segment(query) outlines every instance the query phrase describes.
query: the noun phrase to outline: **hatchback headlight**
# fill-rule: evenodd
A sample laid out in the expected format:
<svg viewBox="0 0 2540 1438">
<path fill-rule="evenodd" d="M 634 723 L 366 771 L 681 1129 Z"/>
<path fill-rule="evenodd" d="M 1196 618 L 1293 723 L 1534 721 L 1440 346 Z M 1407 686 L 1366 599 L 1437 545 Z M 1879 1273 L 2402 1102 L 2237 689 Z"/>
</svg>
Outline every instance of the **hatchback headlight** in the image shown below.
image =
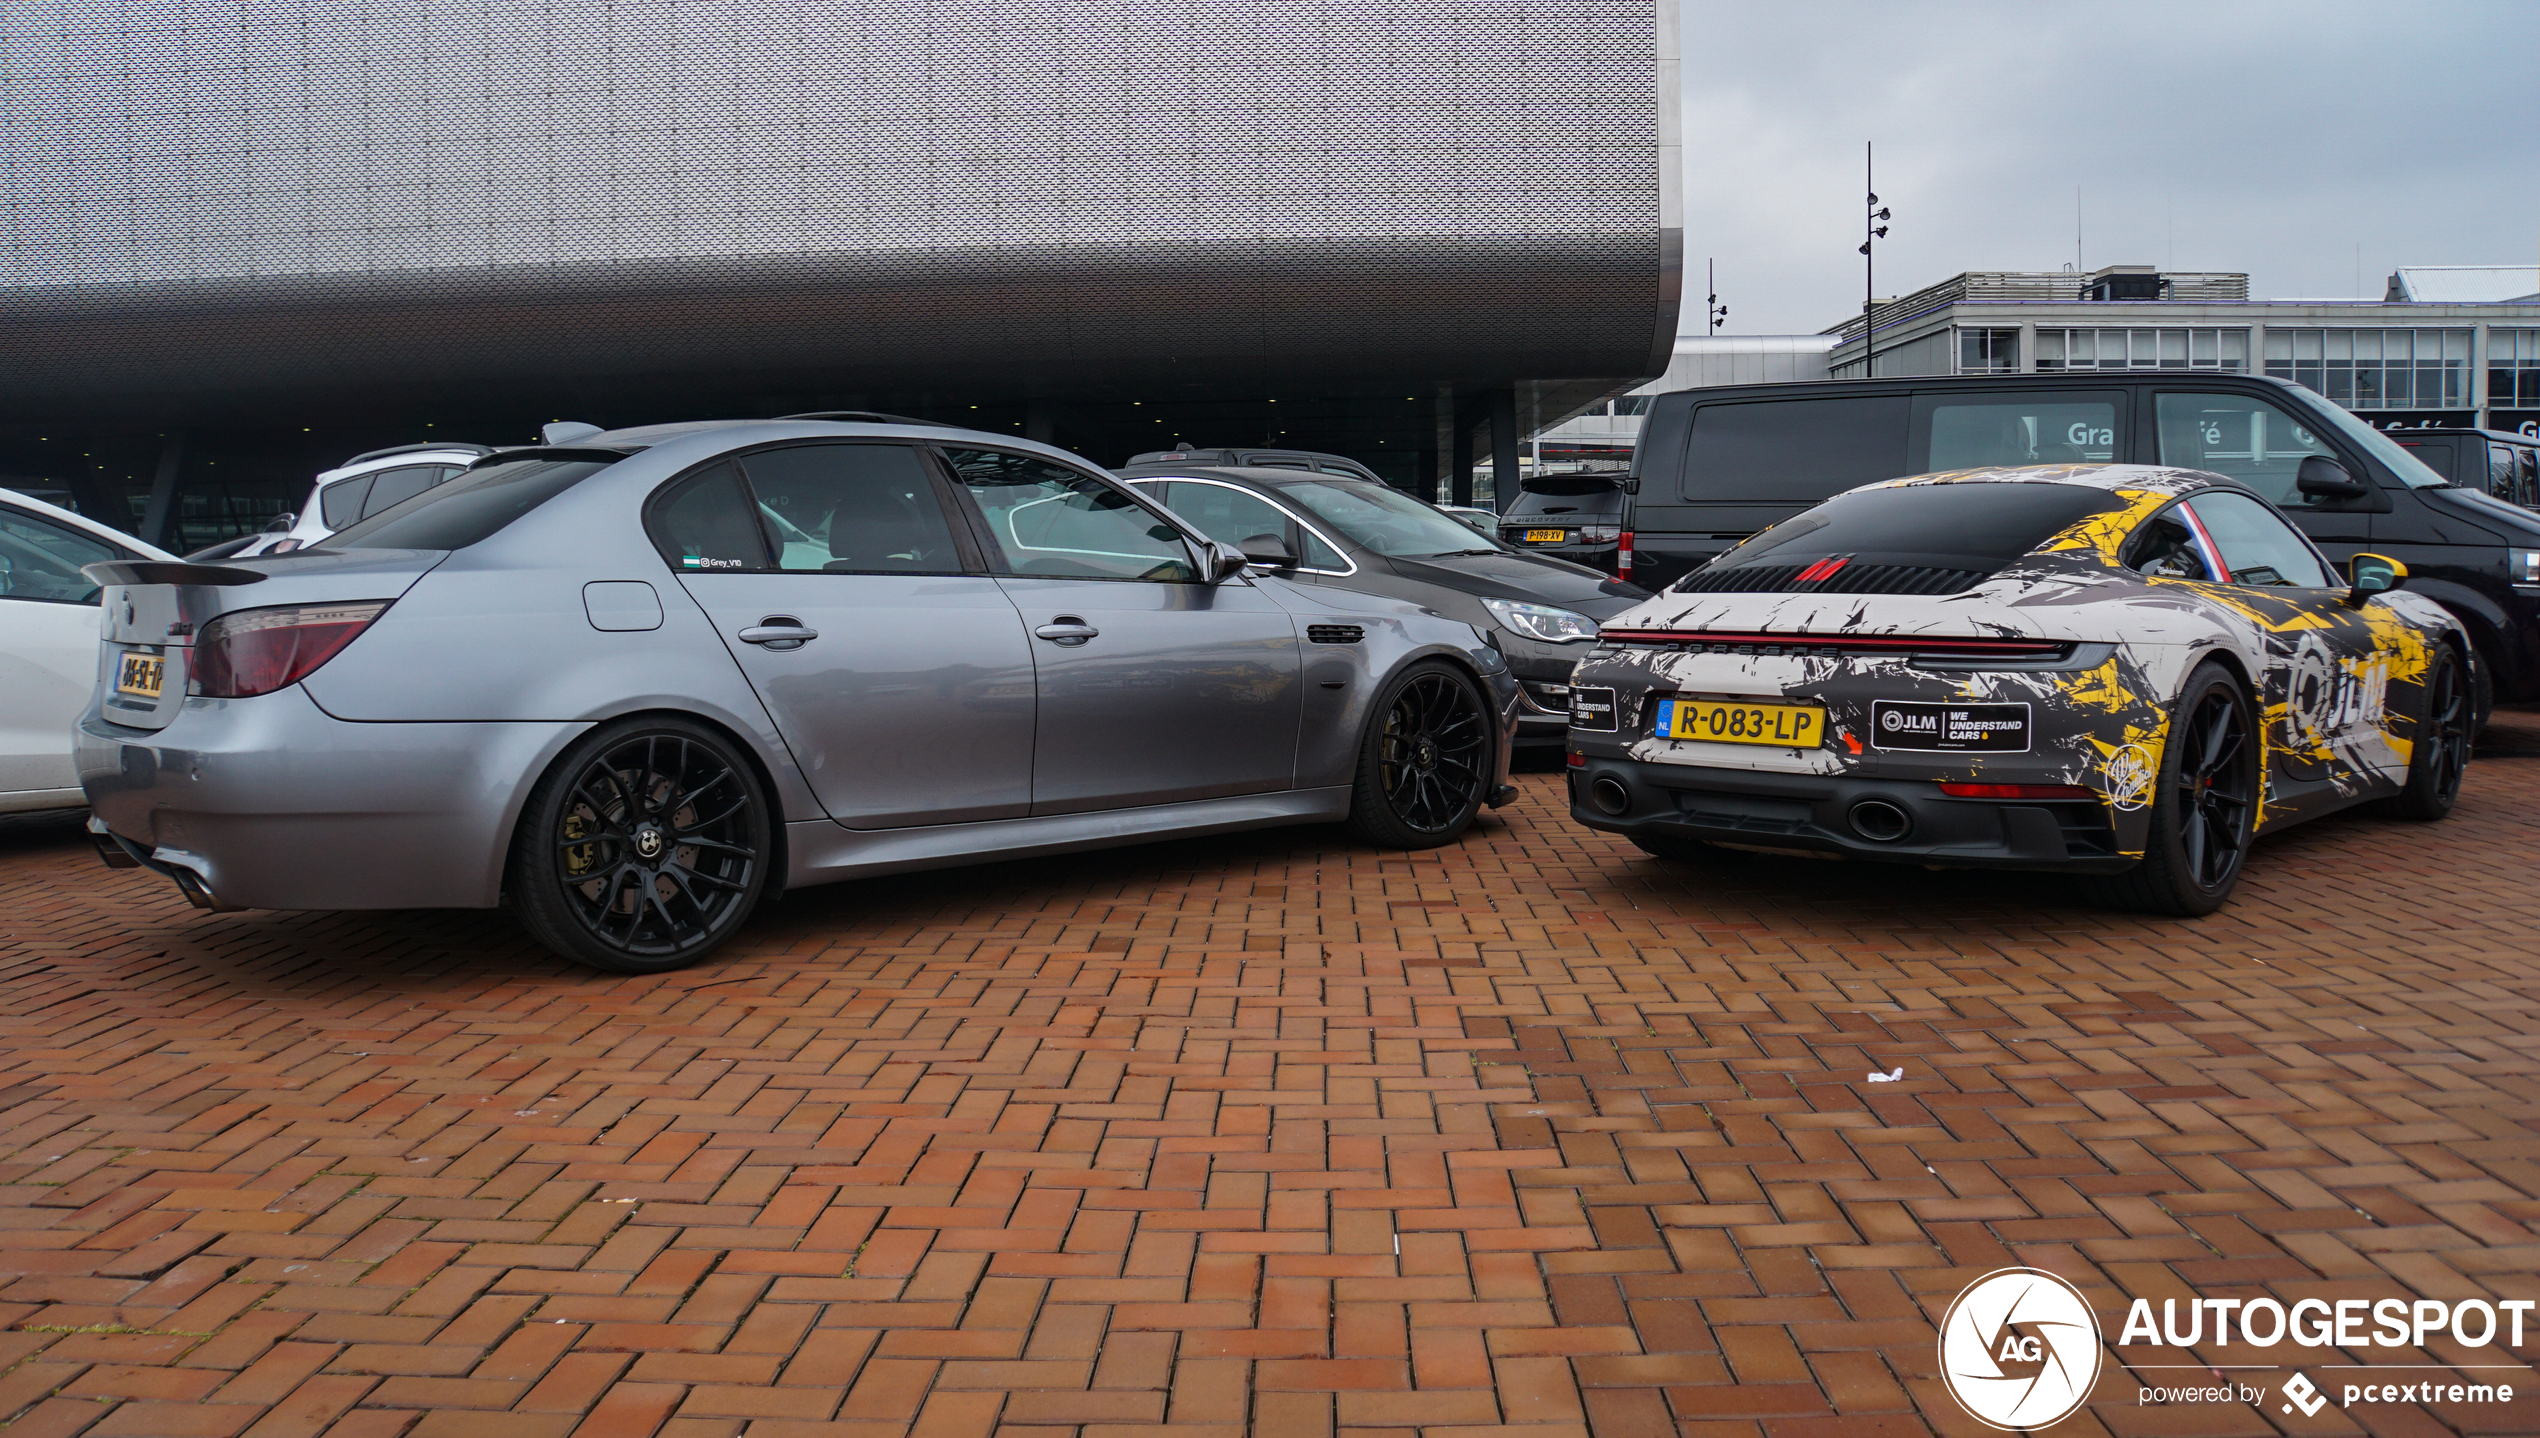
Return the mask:
<svg viewBox="0 0 2540 1438">
<path fill-rule="evenodd" d="M 1481 601 L 1500 625 L 1525 637 L 1556 644 L 1597 640 L 1600 633 L 1597 624 L 1586 616 L 1554 606 L 1487 598 Z"/>
</svg>

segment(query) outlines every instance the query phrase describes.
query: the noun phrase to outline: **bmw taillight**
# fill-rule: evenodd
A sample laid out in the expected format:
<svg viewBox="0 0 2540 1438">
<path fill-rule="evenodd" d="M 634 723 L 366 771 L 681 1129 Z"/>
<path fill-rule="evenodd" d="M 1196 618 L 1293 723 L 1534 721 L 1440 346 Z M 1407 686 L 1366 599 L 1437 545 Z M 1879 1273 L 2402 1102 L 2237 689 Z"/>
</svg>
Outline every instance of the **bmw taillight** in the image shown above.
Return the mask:
<svg viewBox="0 0 2540 1438">
<path fill-rule="evenodd" d="M 283 606 L 228 612 L 205 623 L 194 646 L 191 668 L 194 692 L 204 697 L 240 698 L 264 695 L 295 684 L 336 655 L 390 606 L 388 601 Z"/>
</svg>

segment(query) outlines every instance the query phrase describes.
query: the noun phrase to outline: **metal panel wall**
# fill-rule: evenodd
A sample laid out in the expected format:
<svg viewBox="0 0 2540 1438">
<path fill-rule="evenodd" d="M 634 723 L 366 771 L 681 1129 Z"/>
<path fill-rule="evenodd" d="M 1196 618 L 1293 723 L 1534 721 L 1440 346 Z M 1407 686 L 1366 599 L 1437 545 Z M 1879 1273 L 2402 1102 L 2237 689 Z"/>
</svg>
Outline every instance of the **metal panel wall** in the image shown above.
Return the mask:
<svg viewBox="0 0 2540 1438">
<path fill-rule="evenodd" d="M 708 383 L 741 391 L 774 375 L 895 389 L 980 383 L 1043 396 L 1098 395 L 1148 375 L 1192 382 L 1303 374 L 1504 382 L 1522 376 L 1638 376 L 1663 365 L 1675 315 L 1674 0 L 1087 0 L 1083 3 L 649 0 L 377 4 L 327 0 L 19 0 L 0 10 L 5 209 L 0 209 L 0 413 L 430 394 L 567 371 L 656 387 Z"/>
</svg>

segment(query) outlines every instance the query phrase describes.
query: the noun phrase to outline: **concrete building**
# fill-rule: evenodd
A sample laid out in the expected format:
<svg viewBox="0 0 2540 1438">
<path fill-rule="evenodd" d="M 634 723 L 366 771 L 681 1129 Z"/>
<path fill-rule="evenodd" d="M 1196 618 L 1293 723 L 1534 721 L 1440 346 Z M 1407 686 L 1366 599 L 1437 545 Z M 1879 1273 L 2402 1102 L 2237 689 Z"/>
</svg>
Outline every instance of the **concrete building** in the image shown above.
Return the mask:
<svg viewBox="0 0 2540 1438">
<path fill-rule="evenodd" d="M 1967 272 L 1907 296 L 1877 303 L 1874 354 L 1864 366 L 1863 318 L 1855 316 L 1823 333 L 1836 341 L 1829 359 L 1835 377 L 2030 372 L 2081 369 L 2201 369 L 2268 374 L 2306 385 L 2383 428 L 2472 426 L 2532 430 L 2540 427 L 2540 274 L 2534 267 L 2403 267 L 2390 278 L 2386 299 L 2249 299 L 2245 274 L 2165 273 L 2143 266 L 2114 266 L 2085 275 L 2063 272 Z"/>
<path fill-rule="evenodd" d="M 1350 452 L 1404 485 L 1433 488 L 1473 452 L 1514 476 L 1520 413 L 1565 414 L 1664 367 L 1675 330 L 1682 253 L 1675 0 L 1575 0 L 1557 7 L 1404 0 L 1304 9 L 1267 0 L 1096 0 L 1061 8 L 995 0 L 942 8 L 857 0 L 643 6 L 557 0 L 397 11 L 283 0 L 252 7 L 0 6 L 9 123 L 0 140 L 0 477 L 60 488 L 100 515 L 187 547 L 299 501 L 311 472 L 362 448 L 439 437 L 518 443 L 551 418 L 604 423 L 848 408 L 916 414 L 1051 439 L 1106 463 L 1169 444 L 1273 443 Z"/>
</svg>

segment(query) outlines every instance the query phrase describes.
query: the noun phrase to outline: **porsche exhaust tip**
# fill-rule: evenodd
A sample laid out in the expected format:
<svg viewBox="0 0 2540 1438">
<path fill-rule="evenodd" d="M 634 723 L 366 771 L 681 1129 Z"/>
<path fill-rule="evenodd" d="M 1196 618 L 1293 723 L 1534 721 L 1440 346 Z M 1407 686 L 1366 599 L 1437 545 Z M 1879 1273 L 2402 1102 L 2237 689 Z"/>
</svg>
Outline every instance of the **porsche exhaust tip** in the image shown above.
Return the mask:
<svg viewBox="0 0 2540 1438">
<path fill-rule="evenodd" d="M 1600 776 L 1589 785 L 1589 798 L 1592 805 L 1606 815 L 1620 817 L 1631 809 L 1631 798 L 1628 788 L 1612 776 Z"/>
<path fill-rule="evenodd" d="M 1874 842 L 1885 843 L 1900 840 L 1910 832 L 1912 825 L 1910 816 L 1895 804 L 1880 799 L 1867 799 L 1854 804 L 1847 815 L 1853 830 L 1863 838 Z"/>
</svg>

